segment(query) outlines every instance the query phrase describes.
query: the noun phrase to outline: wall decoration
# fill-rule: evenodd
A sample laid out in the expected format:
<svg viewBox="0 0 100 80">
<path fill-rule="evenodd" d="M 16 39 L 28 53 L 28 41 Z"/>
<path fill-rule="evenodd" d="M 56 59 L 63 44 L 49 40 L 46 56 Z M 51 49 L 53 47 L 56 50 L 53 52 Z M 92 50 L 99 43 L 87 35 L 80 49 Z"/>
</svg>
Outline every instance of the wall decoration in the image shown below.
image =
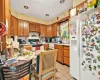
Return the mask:
<svg viewBox="0 0 100 80">
<path fill-rule="evenodd" d="M 69 43 L 69 25 L 68 21 L 66 21 L 60 24 L 60 34 L 62 42 L 63 43 Z"/>
</svg>

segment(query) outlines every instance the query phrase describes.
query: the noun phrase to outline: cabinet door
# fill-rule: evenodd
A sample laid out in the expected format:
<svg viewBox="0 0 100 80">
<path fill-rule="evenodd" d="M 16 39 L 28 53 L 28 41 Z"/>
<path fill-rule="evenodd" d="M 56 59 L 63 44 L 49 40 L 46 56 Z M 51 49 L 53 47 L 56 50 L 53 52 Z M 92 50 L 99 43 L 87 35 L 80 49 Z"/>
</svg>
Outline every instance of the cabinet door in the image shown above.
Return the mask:
<svg viewBox="0 0 100 80">
<path fill-rule="evenodd" d="M 63 62 L 64 57 L 63 54 L 63 50 L 59 49 L 58 48 L 57 60 L 59 62 L 63 64 L 64 60 Z"/>
<path fill-rule="evenodd" d="M 52 37 L 52 33 L 53 35 L 52 30 L 52 26 L 47 26 L 46 29 L 46 36 L 48 37 Z"/>
<path fill-rule="evenodd" d="M 64 64 L 65 64 L 69 66 L 70 64 L 69 58 L 70 59 L 71 58 L 64 57 Z"/>
<path fill-rule="evenodd" d="M 49 48 L 49 44 L 43 44 L 44 48 L 44 50 L 47 50 Z"/>
<path fill-rule="evenodd" d="M 25 36 L 29 36 L 29 22 L 25 21 L 24 22 L 23 33 L 24 31 L 23 35 Z"/>
<path fill-rule="evenodd" d="M 11 23 L 10 34 L 14 36 L 17 36 L 18 34 L 18 19 L 12 16 L 11 17 Z"/>
<path fill-rule="evenodd" d="M 56 23 L 52 25 L 52 30 L 53 34 L 52 35 L 53 37 L 57 36 L 57 27 L 59 26 L 58 23 Z"/>
<path fill-rule="evenodd" d="M 69 50 L 64 50 L 64 57 L 68 57 L 69 59 Z"/>
<path fill-rule="evenodd" d="M 20 20 L 18 20 L 18 36 L 23 36 L 24 32 L 23 29 L 24 25 L 24 21 Z"/>
<path fill-rule="evenodd" d="M 22 20 L 18 20 L 18 36 L 28 36 L 29 34 L 29 22 L 27 21 Z"/>
<path fill-rule="evenodd" d="M 40 27 L 40 36 L 42 37 L 46 37 L 46 26 L 41 24 Z"/>
<path fill-rule="evenodd" d="M 35 23 L 29 23 L 29 31 L 31 32 L 35 32 L 36 30 L 36 28 Z"/>
<path fill-rule="evenodd" d="M 40 25 L 42 25 L 37 23 L 36 26 L 36 32 L 40 32 Z"/>
</svg>

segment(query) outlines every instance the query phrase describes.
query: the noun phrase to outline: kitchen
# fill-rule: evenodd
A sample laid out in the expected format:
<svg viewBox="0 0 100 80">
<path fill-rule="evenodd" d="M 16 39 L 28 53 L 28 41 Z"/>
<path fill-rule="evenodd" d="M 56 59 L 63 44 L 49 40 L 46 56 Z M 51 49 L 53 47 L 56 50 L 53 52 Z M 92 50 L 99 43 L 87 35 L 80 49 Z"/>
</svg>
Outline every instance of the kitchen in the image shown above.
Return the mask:
<svg viewBox="0 0 100 80">
<path fill-rule="evenodd" d="M 0 22 L 2 22 L 6 24 L 6 32 L 4 29 L 4 34 L 0 34 L 1 35 L 0 42 L 1 40 L 0 47 L 1 45 L 1 50 L 2 52 L 5 48 L 18 49 L 23 50 L 24 49 L 26 50 L 25 55 L 30 54 L 32 55 L 27 57 L 33 58 L 30 56 L 33 56 L 30 51 L 37 52 L 36 56 L 39 52 L 46 50 L 44 51 L 47 51 L 57 49 L 58 51 L 57 50 L 56 67 L 56 79 L 63 80 L 81 80 L 80 78 L 80 73 L 79 69 L 80 69 L 79 55 L 79 50 L 75 49 L 77 48 L 79 44 L 77 41 L 79 37 L 77 32 L 76 32 L 78 28 L 72 29 L 72 33 L 71 31 L 71 27 L 75 26 L 73 24 L 75 23 L 78 27 L 78 19 L 77 17 L 73 18 L 73 16 L 77 16 L 83 13 L 92 9 L 96 8 L 98 2 L 98 6 L 99 4 L 99 0 L 95 0 L 91 1 L 87 0 L 72 0 L 57 0 L 53 1 L 53 0 L 49 2 L 45 0 L 32 0 L 28 1 L 24 0 L 17 1 L 19 0 L 1 0 L 1 3 L 0 3 L 2 7 L 0 9 L 2 13 L 0 13 L 0 15 L 4 15 L 2 16 L 0 16 Z M 15 55 L 11 53 L 11 56 L 15 56 Z M 87 77 L 83 79 L 82 80 L 87 79 Z M 22 58 L 23 59 L 25 58 L 19 57 L 20 59 Z M 4 27 L 5 25 L 1 23 Z M 28 53 L 27 50 L 30 50 Z M 19 53 L 23 53 L 22 51 Z M 3 54 L 3 52 L 0 53 Z M 92 73 L 95 74 L 95 72 Z M 98 79 L 96 78 L 95 78 L 96 80 Z M 77 20 L 76 22 L 74 21 Z M 75 34 L 74 32 L 75 30 Z M 65 73 L 64 71 L 65 69 Z"/>
</svg>

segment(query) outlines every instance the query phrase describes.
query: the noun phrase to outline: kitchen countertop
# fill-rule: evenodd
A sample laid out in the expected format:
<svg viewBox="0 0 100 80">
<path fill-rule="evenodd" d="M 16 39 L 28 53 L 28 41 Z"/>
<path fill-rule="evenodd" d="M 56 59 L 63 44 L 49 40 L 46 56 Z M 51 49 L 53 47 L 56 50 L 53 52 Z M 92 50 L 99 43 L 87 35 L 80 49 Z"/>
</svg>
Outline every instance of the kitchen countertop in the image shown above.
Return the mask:
<svg viewBox="0 0 100 80">
<path fill-rule="evenodd" d="M 59 43 L 40 43 L 43 44 L 55 44 L 60 45 L 69 46 L 69 44 Z"/>
<path fill-rule="evenodd" d="M 69 46 L 69 44 L 59 43 L 38 43 L 41 44 L 55 44 L 60 45 Z M 36 45 L 34 44 L 19 44 L 22 45 Z"/>
</svg>

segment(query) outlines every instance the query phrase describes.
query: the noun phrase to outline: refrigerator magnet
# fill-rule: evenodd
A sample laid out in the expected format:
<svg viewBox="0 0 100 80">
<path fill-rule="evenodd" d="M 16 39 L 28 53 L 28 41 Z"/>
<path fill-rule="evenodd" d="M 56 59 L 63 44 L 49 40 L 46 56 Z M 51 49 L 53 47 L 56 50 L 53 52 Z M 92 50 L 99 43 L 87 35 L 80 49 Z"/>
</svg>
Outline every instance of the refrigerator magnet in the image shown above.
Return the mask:
<svg viewBox="0 0 100 80">
<path fill-rule="evenodd" d="M 97 56 L 98 61 L 100 61 L 100 56 Z"/>
<path fill-rule="evenodd" d="M 86 58 L 86 60 L 91 61 L 93 59 L 89 58 Z"/>
<path fill-rule="evenodd" d="M 90 64 L 89 66 L 89 70 L 92 71 L 92 68 Z"/>
<path fill-rule="evenodd" d="M 91 61 L 88 61 L 88 63 L 91 63 Z"/>
<path fill-rule="evenodd" d="M 91 48 L 90 51 L 93 51 Z"/>
<path fill-rule="evenodd" d="M 100 75 L 100 71 L 99 70 L 98 75 Z"/>
<path fill-rule="evenodd" d="M 96 70 L 96 66 L 94 66 L 93 69 Z"/>
<path fill-rule="evenodd" d="M 97 28 L 100 29 L 100 26 Z"/>
<path fill-rule="evenodd" d="M 91 54 L 91 58 L 94 58 L 94 56 L 95 55 Z"/>
<path fill-rule="evenodd" d="M 96 41 L 93 39 L 90 41 L 94 43 Z"/>
<path fill-rule="evenodd" d="M 85 63 L 85 61 L 83 61 L 82 64 L 83 66 Z"/>
<path fill-rule="evenodd" d="M 99 68 L 97 69 L 100 69 L 100 65 L 96 66 Z"/>
<path fill-rule="evenodd" d="M 97 62 L 96 58 L 94 61 L 93 59 L 93 63 L 97 63 Z"/>
<path fill-rule="evenodd" d="M 95 22 L 98 24 L 100 24 L 100 21 Z"/>
</svg>

